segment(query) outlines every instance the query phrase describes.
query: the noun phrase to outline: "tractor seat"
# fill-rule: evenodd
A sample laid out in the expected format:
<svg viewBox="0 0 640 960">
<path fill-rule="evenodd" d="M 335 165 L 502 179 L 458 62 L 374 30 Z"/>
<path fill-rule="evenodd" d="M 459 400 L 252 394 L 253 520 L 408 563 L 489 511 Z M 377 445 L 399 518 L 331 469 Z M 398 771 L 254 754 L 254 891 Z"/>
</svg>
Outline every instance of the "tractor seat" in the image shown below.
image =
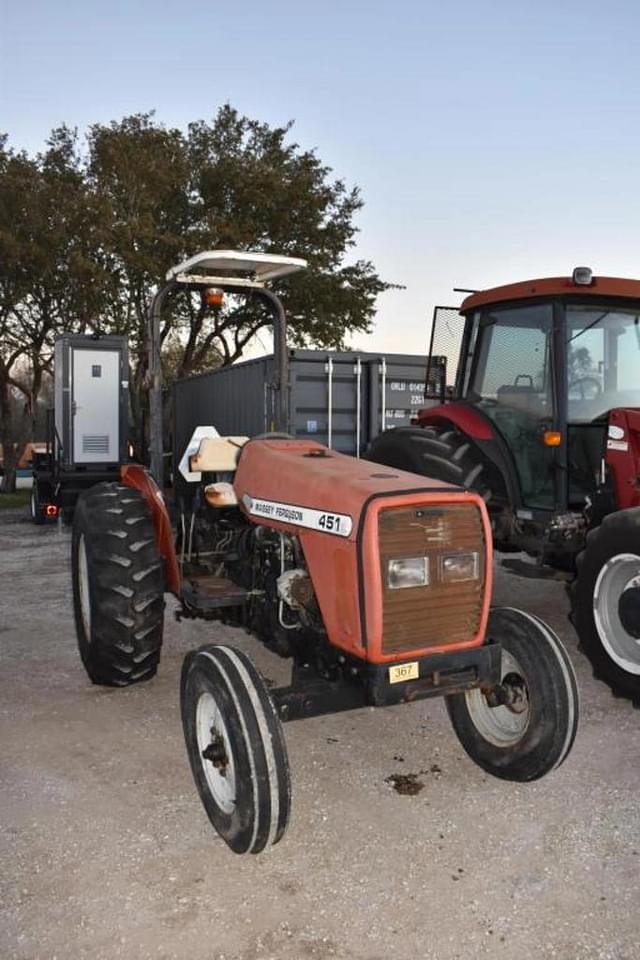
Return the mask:
<svg viewBox="0 0 640 960">
<path fill-rule="evenodd" d="M 541 400 L 540 394 L 535 390 L 532 384 L 507 384 L 498 388 L 496 395 L 498 404 L 527 413 L 538 414 L 543 406 Z"/>
</svg>

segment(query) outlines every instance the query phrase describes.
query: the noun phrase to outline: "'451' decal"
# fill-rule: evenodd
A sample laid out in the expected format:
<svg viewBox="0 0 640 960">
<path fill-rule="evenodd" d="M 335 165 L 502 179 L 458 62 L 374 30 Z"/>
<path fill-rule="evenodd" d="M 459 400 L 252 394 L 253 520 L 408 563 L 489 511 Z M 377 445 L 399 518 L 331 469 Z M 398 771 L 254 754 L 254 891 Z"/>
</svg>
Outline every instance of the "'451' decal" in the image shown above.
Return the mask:
<svg viewBox="0 0 640 960">
<path fill-rule="evenodd" d="M 352 520 L 351 516 L 283 503 L 259 499 L 245 494 L 242 499 L 245 507 L 250 515 L 292 524 L 347 538 L 352 530 Z"/>
</svg>

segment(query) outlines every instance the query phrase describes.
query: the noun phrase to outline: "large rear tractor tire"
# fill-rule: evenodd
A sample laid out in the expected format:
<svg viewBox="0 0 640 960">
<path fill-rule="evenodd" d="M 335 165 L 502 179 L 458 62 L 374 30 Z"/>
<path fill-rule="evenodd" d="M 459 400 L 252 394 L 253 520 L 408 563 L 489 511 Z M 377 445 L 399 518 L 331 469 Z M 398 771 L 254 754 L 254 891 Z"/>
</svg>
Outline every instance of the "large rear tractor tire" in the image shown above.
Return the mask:
<svg viewBox="0 0 640 960">
<path fill-rule="evenodd" d="M 228 646 L 208 645 L 188 654 L 183 665 L 181 683 L 181 706 L 183 727 L 190 764 L 199 795 L 213 827 L 236 854 L 258 853 L 281 839 L 286 829 L 290 814 L 291 792 L 287 752 L 281 724 L 273 700 L 263 679 L 248 657 L 242 651 Z"/>
<path fill-rule="evenodd" d="M 580 641 L 580 647 L 592 664 L 594 675 L 606 683 L 617 696 L 629 698 L 636 707 L 640 707 L 640 508 L 633 508 L 611 514 L 605 518 L 600 526 L 589 532 L 585 548 L 578 556 L 576 562 L 576 577 L 570 589 L 571 617 Z"/>
<path fill-rule="evenodd" d="M 116 483 L 99 483 L 79 496 L 75 511 L 72 540 L 72 575 L 75 622 L 80 655 L 89 677 L 94 683 L 109 686 L 125 686 L 152 678 L 157 670 L 162 642 L 164 599 L 164 576 L 163 563 L 157 547 L 152 519 L 143 496 L 139 491 Z"/>
<path fill-rule="evenodd" d="M 486 481 L 484 464 L 474 451 L 473 445 L 457 430 L 453 426 L 401 427 L 386 431 L 374 438 L 364 458 L 371 461 L 411 472 L 478 492 L 486 501 L 490 498 L 491 492 Z"/>
<path fill-rule="evenodd" d="M 575 738 L 579 715 L 578 689 L 572 664 L 559 639 L 547 625 L 534 616 L 512 608 L 495 608 L 491 611 L 487 631 L 488 637 L 502 646 L 501 681 L 498 690 L 484 691 L 479 688 L 447 697 L 447 705 L 452 725 L 465 751 L 482 769 L 498 778 L 522 782 L 538 779 L 561 765 L 569 754 Z"/>
</svg>

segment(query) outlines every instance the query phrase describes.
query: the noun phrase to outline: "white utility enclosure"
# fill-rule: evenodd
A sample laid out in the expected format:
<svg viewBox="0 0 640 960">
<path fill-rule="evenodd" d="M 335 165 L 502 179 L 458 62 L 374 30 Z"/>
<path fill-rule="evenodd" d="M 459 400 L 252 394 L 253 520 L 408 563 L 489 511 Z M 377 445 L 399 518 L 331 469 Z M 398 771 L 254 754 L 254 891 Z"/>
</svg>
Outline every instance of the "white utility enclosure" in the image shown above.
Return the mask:
<svg viewBox="0 0 640 960">
<path fill-rule="evenodd" d="M 128 415 L 128 362 L 126 338 L 118 336 L 103 336 L 63 335 L 55 343 L 55 428 L 61 465 L 66 469 L 98 468 L 122 462 L 126 452 Z"/>
<path fill-rule="evenodd" d="M 120 408 L 119 382 L 120 378 L 120 356 L 117 351 L 72 349 L 72 401 L 73 423 L 73 457 L 76 464 L 108 462 L 118 460 L 120 439 L 119 432 Z"/>
</svg>

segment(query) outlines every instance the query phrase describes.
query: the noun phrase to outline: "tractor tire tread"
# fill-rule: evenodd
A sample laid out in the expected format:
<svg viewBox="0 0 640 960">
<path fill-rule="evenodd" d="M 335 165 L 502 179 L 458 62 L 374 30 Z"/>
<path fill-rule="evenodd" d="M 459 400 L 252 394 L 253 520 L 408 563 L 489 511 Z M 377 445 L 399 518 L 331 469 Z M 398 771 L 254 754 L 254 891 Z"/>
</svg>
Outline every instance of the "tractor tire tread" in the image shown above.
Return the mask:
<svg viewBox="0 0 640 960">
<path fill-rule="evenodd" d="M 640 708 L 640 675 L 633 675 L 625 671 L 609 657 L 600 640 L 593 615 L 593 591 L 599 570 L 607 557 L 623 550 L 622 543 L 626 537 L 634 542 L 636 550 L 640 552 L 640 508 L 632 508 L 608 514 L 599 526 L 593 528 L 587 534 L 584 547 L 577 555 L 575 561 L 575 577 L 566 587 L 570 603 L 569 619 L 578 635 L 578 648 L 589 660 L 594 678 L 606 684 L 614 697 L 628 699 L 634 708 Z"/>
<path fill-rule="evenodd" d="M 188 654 L 183 663 L 180 696 L 183 727 L 189 760 L 198 792 L 211 823 L 226 843 L 237 854 L 256 854 L 281 840 L 289 821 L 291 802 L 291 785 L 286 745 L 279 716 L 265 682 L 247 655 L 239 649 L 225 645 L 206 645 Z M 236 775 L 236 793 L 232 811 L 222 809 L 208 785 L 196 732 L 196 719 L 199 700 L 203 693 L 213 697 L 229 732 L 230 748 Z"/>
<path fill-rule="evenodd" d="M 414 473 L 477 492 L 487 502 L 492 494 L 484 479 L 484 465 L 467 437 L 450 424 L 441 426 L 415 427 L 399 427 L 381 434 L 373 440 L 365 456 L 369 460 Z"/>
<path fill-rule="evenodd" d="M 140 492 L 117 483 L 101 483 L 90 489 L 79 498 L 75 513 L 73 533 L 73 579 L 76 626 L 81 657 L 90 679 L 96 684 L 122 686 L 149 679 L 156 674 L 162 643 L 164 607 L 164 568 L 156 543 L 153 522 Z M 78 553 L 80 538 L 84 538 L 89 582 L 90 636 L 87 636 L 80 601 Z"/>
</svg>

